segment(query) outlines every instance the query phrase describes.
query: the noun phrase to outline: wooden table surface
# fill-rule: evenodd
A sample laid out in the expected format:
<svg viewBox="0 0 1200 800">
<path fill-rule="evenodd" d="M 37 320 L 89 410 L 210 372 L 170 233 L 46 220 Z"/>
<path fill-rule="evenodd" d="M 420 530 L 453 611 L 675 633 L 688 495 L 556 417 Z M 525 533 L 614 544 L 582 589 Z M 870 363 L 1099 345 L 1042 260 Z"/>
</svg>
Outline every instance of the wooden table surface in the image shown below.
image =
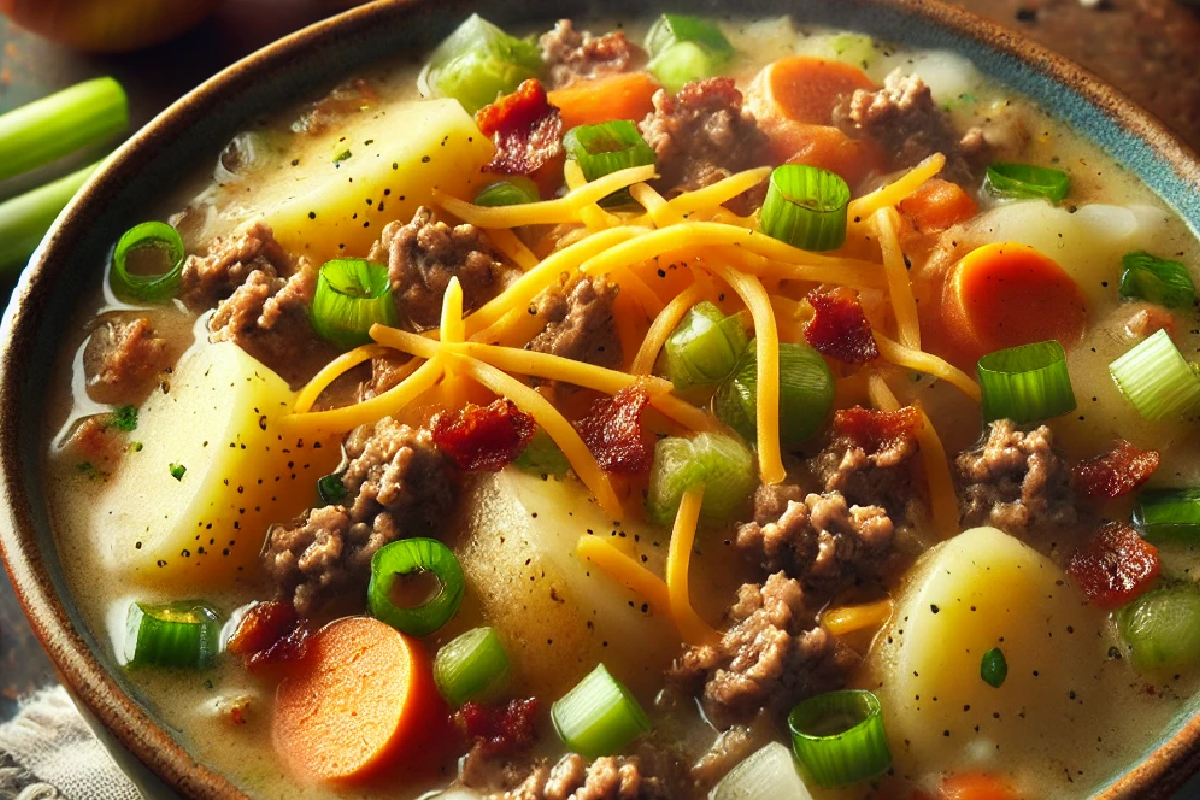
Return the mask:
<svg viewBox="0 0 1200 800">
<path fill-rule="evenodd" d="M 1075 0 L 956 0 L 956 4 L 1022 31 L 1084 65 L 1146 106 L 1194 147 L 1200 148 L 1200 13 L 1173 0 L 1108 0 L 1090 8 Z M 199 82 L 257 47 L 326 13 L 333 2 L 313 0 L 236 0 L 198 28 L 171 43 L 127 56 L 90 57 L 65 51 L 0 19 L 0 112 L 80 80 L 103 74 L 115 75 L 128 89 L 135 126 L 142 124 Z M 19 698 L 55 680 L 53 670 L 24 619 L 5 574 L 0 571 L 0 721 L 11 715 Z M 79 154 L 78 163 L 84 163 L 91 154 Z M 15 187 L 0 185 L 0 194 Z"/>
</svg>

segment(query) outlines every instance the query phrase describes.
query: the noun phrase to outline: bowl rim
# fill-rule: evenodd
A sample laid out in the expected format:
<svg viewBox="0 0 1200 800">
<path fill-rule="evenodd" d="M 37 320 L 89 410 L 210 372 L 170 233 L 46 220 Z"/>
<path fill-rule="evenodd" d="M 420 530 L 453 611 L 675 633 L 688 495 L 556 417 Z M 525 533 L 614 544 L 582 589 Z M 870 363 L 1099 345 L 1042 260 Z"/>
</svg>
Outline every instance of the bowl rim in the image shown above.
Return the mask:
<svg viewBox="0 0 1200 800">
<path fill-rule="evenodd" d="M 50 571 L 40 554 L 34 530 L 33 511 L 20 474 L 22 464 L 15 429 L 21 417 L 23 356 L 33 347 L 37 300 L 48 288 L 47 265 L 76 241 L 90 219 L 87 209 L 108 194 L 128 175 L 139 154 L 165 137 L 169 139 L 228 95 L 240 92 L 257 80 L 271 80 L 272 72 L 303 53 L 375 26 L 382 19 L 408 15 L 435 0 L 375 0 L 294 32 L 235 62 L 187 93 L 132 136 L 96 171 L 55 222 L 19 280 L 0 326 L 0 466 L 0 552 L 17 597 L 37 637 L 53 661 L 61 679 L 130 752 L 173 789 L 194 800 L 251 800 L 224 775 L 196 761 L 180 743 L 129 695 L 105 669 L 74 625 L 63 599 L 54 591 Z M 1090 72 L 1019 33 L 938 0 L 854 0 L 862 5 L 891 8 L 909 18 L 918 18 L 996 52 L 1017 59 L 1033 71 L 1069 88 L 1151 149 L 1186 182 L 1200 187 L 1200 157 L 1149 112 Z M 1095 796 L 1092 800 L 1164 800 L 1200 767 L 1200 716 L 1198 712 L 1148 757 Z"/>
</svg>

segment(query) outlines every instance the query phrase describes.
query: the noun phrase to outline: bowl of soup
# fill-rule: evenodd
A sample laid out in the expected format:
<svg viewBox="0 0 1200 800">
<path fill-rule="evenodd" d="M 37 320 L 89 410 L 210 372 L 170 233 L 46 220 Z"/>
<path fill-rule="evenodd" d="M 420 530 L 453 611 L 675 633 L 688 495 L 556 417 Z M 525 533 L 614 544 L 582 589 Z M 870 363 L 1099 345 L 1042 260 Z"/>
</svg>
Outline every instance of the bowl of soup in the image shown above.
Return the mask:
<svg viewBox="0 0 1200 800">
<path fill-rule="evenodd" d="M 48 236 L 7 309 L 3 337 L 3 550 L 23 604 L 70 687 L 131 752 L 180 793 L 193 798 L 773 798 L 1106 799 L 1165 796 L 1189 775 L 1200 722 L 1200 591 L 1193 573 L 1200 514 L 1195 427 L 1200 408 L 1196 159 L 1149 117 L 1075 67 L 1001 30 L 943 6 L 864 0 L 649 9 L 634 5 L 373 3 L 273 44 L 198 88 L 134 137 L 84 189 Z"/>
</svg>

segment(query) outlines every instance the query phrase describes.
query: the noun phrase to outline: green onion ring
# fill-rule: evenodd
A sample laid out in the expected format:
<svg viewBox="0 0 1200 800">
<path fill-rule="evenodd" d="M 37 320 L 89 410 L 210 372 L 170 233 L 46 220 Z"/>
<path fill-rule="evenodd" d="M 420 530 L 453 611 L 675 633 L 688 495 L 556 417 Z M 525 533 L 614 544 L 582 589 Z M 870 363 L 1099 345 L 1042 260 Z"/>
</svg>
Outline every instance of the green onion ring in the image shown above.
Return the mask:
<svg viewBox="0 0 1200 800">
<path fill-rule="evenodd" d="M 996 196 L 1019 199 L 1033 199 L 1044 198 L 1056 203 L 1060 202 L 1068 196 L 1070 185 L 1070 175 L 1064 171 L 1024 164 L 997 163 L 988 167 L 985 182 L 986 189 Z"/>
<path fill-rule="evenodd" d="M 392 542 L 379 549 L 371 559 L 371 575 L 368 591 L 369 608 L 373 616 L 402 632 L 416 636 L 425 636 L 435 632 L 454 616 L 462 601 L 465 590 L 465 577 L 457 558 L 444 544 L 432 538 L 419 537 Z M 426 571 L 433 573 L 440 583 L 440 589 L 436 596 L 421 605 L 408 608 L 396 606 L 389 597 L 397 577 Z"/>
<path fill-rule="evenodd" d="M 161 604 L 134 602 L 130 604 L 126 622 L 126 635 L 124 647 L 124 665 L 134 668 L 148 666 L 177 667 L 204 669 L 212 666 L 220 649 L 221 616 L 210 604 L 201 600 L 187 600 Z"/>
<path fill-rule="evenodd" d="M 795 754 L 814 782 L 825 788 L 834 788 L 848 785 L 877 776 L 887 770 L 891 763 L 890 751 L 884 729 L 881 705 L 874 693 L 863 690 L 843 690 L 822 694 L 805 700 L 793 708 L 788 718 Z"/>
<path fill-rule="evenodd" d="M 163 302 L 174 297 L 181 286 L 185 247 L 178 231 L 170 225 L 157 221 L 149 221 L 136 225 L 121 236 L 114 248 L 110 262 L 110 283 L 115 293 L 121 296 L 147 302 Z M 149 276 L 130 274 L 127 270 L 128 254 L 145 247 L 165 248 L 171 264 L 169 271 L 158 275 Z"/>
<path fill-rule="evenodd" d="M 1065 351 L 1059 342 L 1051 340 L 1001 350 L 988 354 L 977 361 L 977 372 L 982 392 L 982 414 L 985 422 L 1006 418 L 1022 423 L 1052 418 L 1072 411 L 1076 406 L 1066 362 Z"/>
<path fill-rule="evenodd" d="M 1194 542 L 1200 539 L 1200 487 L 1143 490 L 1138 494 L 1132 517 L 1133 524 L 1141 530 L 1143 537 L 1152 542 L 1174 541 L 1181 542 Z"/>
<path fill-rule="evenodd" d="M 769 236 L 802 249 L 817 252 L 833 250 L 843 245 L 846 238 L 847 216 L 851 193 L 846 181 L 836 174 L 813 166 L 794 164 L 777 167 L 771 173 L 767 197 L 760 211 L 759 220 L 761 230 Z"/>
<path fill-rule="evenodd" d="M 492 183 L 484 187 L 476 196 L 474 200 L 474 205 L 493 207 L 499 206 L 522 205 L 540 200 L 540 195 L 536 184 L 527 177 L 514 175 L 509 177 L 505 180 Z"/>
<path fill-rule="evenodd" d="M 328 261 L 321 268 L 309 315 L 314 329 L 319 336 L 339 347 L 348 349 L 370 342 L 369 328 L 376 323 L 395 328 L 399 320 L 387 267 L 357 258 L 345 258 Z"/>
</svg>

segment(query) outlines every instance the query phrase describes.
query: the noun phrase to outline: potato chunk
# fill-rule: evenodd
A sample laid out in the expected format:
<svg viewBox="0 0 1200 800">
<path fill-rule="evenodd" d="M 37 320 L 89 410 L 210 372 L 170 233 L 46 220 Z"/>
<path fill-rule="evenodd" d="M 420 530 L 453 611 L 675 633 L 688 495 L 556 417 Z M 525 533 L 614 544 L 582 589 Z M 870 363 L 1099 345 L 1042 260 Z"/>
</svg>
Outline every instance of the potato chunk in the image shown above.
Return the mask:
<svg viewBox="0 0 1200 800">
<path fill-rule="evenodd" d="M 663 532 L 635 522 L 618 523 L 608 517 L 578 482 L 531 475 L 512 468 L 481 477 L 463 503 L 471 509 L 465 532 L 455 547 L 467 579 L 467 597 L 478 601 L 483 620 L 499 630 L 519 683 L 550 699 L 561 695 L 603 660 L 617 678 L 641 690 L 660 686 L 662 671 L 679 649 L 679 636 L 663 609 L 643 607 L 645 601 L 575 555 L 578 538 L 590 532 L 608 539 L 661 575 L 667 547 Z M 447 628 L 467 623 L 460 619 Z"/>
<path fill-rule="evenodd" d="M 275 422 L 290 410 L 295 397 L 284 381 L 232 343 L 198 344 L 179 361 L 167 392 L 156 390 L 140 411 L 134 438 L 142 444 L 140 451 L 127 453 L 119 469 L 98 493 L 91 517 L 92 545 L 110 573 L 143 585 L 205 588 L 227 584 L 253 571 L 268 525 L 288 520 L 316 500 L 315 480 L 335 468 L 341 456 L 336 441 L 319 442 L 281 439 Z"/>
<path fill-rule="evenodd" d="M 1087 605 L 1055 564 L 1016 539 L 993 528 L 976 528 L 965 532 L 930 551 L 902 599 L 885 654 L 887 661 L 881 692 L 889 736 L 895 748 L 926 772 L 957 766 L 974 759 L 1054 752 L 1062 740 L 1078 737 L 1082 719 L 1099 719 L 1110 708 L 1111 690 L 1100 690 L 1096 677 L 1107 661 L 1113 633 L 1104 613 Z M 999 647 L 1007 660 L 1007 677 L 998 689 L 981 679 L 982 656 L 993 647 Z"/>
</svg>

